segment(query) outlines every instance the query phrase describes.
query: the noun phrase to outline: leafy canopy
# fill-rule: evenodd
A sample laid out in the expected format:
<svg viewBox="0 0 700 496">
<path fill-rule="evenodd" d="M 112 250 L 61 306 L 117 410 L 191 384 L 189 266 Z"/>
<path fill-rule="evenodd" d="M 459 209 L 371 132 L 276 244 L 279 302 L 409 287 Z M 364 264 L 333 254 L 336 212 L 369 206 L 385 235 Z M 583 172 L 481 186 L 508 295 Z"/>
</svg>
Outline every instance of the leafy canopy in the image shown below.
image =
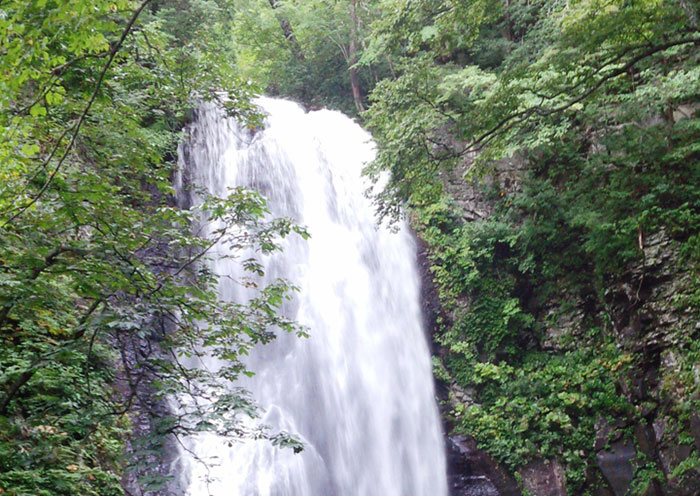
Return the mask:
<svg viewBox="0 0 700 496">
<path fill-rule="evenodd" d="M 222 302 L 216 290 L 216 278 L 203 264 L 215 239 L 227 240 L 234 250 L 246 246 L 261 254 L 277 249 L 279 239 L 291 233 L 307 234 L 287 219 L 271 219 L 264 200 L 256 193 L 238 188 L 225 199 L 212 198 L 186 212 L 173 206 L 171 181 L 180 133 L 190 110 L 204 100 L 218 101 L 233 116 L 257 124 L 260 118 L 250 100 L 254 87 L 238 78 L 232 43 L 226 41 L 231 28 L 232 3 L 224 0 L 161 1 L 101 0 L 7 0 L 0 5 L 0 212 L 0 490 L 7 495 L 78 494 L 107 496 L 122 494 L 120 483 L 126 466 L 124 438 L 130 438 L 133 465 L 142 474 L 169 437 L 212 428 L 225 436 L 261 436 L 279 444 L 300 446 L 284 434 L 243 427 L 242 418 L 256 415 L 255 403 L 244 390 L 228 391 L 228 384 L 247 370 L 240 359 L 253 345 L 271 340 L 277 330 L 304 332 L 277 312 L 292 289 L 284 280 L 262 288 L 250 302 Z M 217 373 L 195 369 L 183 357 L 201 354 L 205 350 L 228 361 Z M 194 222 L 214 222 L 214 239 L 201 239 L 189 233 Z M 204 391 L 222 391 L 218 400 L 205 405 L 185 400 Z M 134 438 L 134 423 L 151 423 L 149 434 Z M 165 406 L 166 397 L 184 402 L 177 416 Z M 151 476 L 145 489 L 152 489 L 166 481 Z M 249 270 L 260 271 L 259 265 L 247 263 Z"/>
</svg>

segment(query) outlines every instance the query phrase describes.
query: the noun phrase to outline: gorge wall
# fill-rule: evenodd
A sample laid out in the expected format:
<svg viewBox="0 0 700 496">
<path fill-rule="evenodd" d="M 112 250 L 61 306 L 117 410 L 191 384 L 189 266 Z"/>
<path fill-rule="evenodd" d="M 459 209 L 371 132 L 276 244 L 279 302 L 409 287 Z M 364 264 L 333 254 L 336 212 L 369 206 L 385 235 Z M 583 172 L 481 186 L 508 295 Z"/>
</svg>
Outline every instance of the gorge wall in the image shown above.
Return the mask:
<svg viewBox="0 0 700 496">
<path fill-rule="evenodd" d="M 552 188 L 551 206 L 542 209 L 527 202 L 541 193 L 542 178 L 523 157 L 497 163 L 483 178 L 464 179 L 468 164 L 443 176 L 447 200 L 432 211 L 419 210 L 413 219 L 423 243 L 424 304 L 433 333 L 436 374 L 446 430 L 451 489 L 455 495 L 508 495 L 559 496 L 585 494 L 604 496 L 641 495 L 694 495 L 700 492 L 697 452 L 700 448 L 700 420 L 695 410 L 700 371 L 695 338 L 700 327 L 696 311 L 682 300 L 692 293 L 692 272 L 683 256 L 687 237 L 661 229 L 635 232 L 637 256 L 633 262 L 602 275 L 596 266 L 595 253 L 579 249 L 587 237 L 571 225 L 555 199 L 570 187 L 565 179 Z M 503 333 L 503 339 L 495 343 L 469 333 L 469 328 L 482 332 Z M 536 231 L 539 215 L 549 216 L 550 225 Z M 496 292 L 483 282 L 511 281 Z M 520 207 L 516 216 L 506 216 L 503 211 L 514 204 Z M 504 326 L 481 320 L 501 318 Z M 539 182 L 539 191 L 533 195 L 533 184 Z M 502 309 L 512 304 L 510 316 Z"/>
</svg>

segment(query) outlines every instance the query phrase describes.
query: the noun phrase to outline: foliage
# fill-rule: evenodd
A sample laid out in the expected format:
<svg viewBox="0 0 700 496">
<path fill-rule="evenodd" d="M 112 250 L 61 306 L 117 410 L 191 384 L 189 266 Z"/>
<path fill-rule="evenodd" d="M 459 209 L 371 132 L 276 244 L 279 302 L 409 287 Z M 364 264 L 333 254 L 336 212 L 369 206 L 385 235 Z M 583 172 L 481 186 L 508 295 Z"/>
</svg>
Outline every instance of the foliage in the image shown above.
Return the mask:
<svg viewBox="0 0 700 496">
<path fill-rule="evenodd" d="M 378 136 L 379 148 L 375 169 L 391 171 L 390 189 L 398 201 L 407 200 L 413 177 L 425 171 L 451 167 L 478 152 L 479 163 L 526 150 L 558 149 L 570 129 L 585 129 L 584 121 L 600 136 L 617 131 L 631 121 L 645 122 L 662 112 L 672 112 L 696 98 L 696 46 L 700 39 L 693 21 L 695 14 L 676 2 L 612 2 L 605 10 L 596 2 L 549 2 L 539 10 L 540 3 L 513 2 L 508 11 L 527 9 L 522 16 L 505 15 L 500 1 L 435 4 L 430 12 L 445 12 L 447 18 L 468 16 L 469 22 L 431 23 L 431 16 L 423 14 L 423 8 L 399 7 L 376 23 L 375 47 L 401 57 L 397 78 L 383 80 L 371 97 L 376 102 L 367 115 L 370 129 Z M 483 30 L 482 43 L 490 43 L 494 28 L 506 23 L 512 47 L 495 69 L 496 60 L 485 63 L 465 48 Z M 427 116 L 409 126 L 410 133 L 399 133 L 417 113 Z M 431 34 L 429 41 L 417 42 L 414 34 L 427 29 Z M 417 160 L 396 159 L 406 153 L 418 154 Z M 409 200 L 421 202 L 420 189 Z M 669 41 L 665 34 L 676 33 Z M 430 40 L 441 40 L 433 46 Z"/>
<path fill-rule="evenodd" d="M 677 315 L 698 315 L 698 250 L 700 179 L 698 172 L 698 64 L 700 37 L 696 4 L 660 0 L 592 2 L 466 0 L 454 2 L 387 2 L 373 27 L 365 59 L 387 57 L 395 61 L 396 74 L 379 82 L 370 96 L 372 107 L 363 115 L 378 144 L 377 158 L 366 170 L 377 182 L 388 176 L 387 188 L 375 198 L 380 214 L 397 217 L 407 208 L 422 239 L 427 242 L 434 276 L 446 314 L 437 338 L 443 347 L 437 368 L 453 388 L 473 390 L 474 404 L 466 405 L 452 397 L 456 430 L 477 438 L 480 446 L 515 472 L 532 459 L 555 457 L 564 463 L 572 495 L 595 489 L 594 422 L 601 416 L 632 426 L 651 399 L 628 392 L 627 380 L 641 368 L 664 352 L 679 366 L 664 373 L 661 390 L 643 393 L 663 402 L 653 414 L 678 419 L 676 443 L 689 444 L 689 412 L 697 407 L 697 378 L 690 377 L 698 331 L 679 323 L 658 343 L 624 341 L 617 333 L 622 326 L 615 299 L 620 287 L 633 287 L 622 315 L 642 307 L 652 277 L 676 277 L 674 301 L 657 303 Z M 678 477 L 655 461 L 640 459 L 633 491 Z M 677 466 L 678 473 L 692 473 L 694 454 Z M 683 263 L 688 273 L 676 272 L 673 263 Z M 677 249 L 681 259 L 665 259 Z"/>
<path fill-rule="evenodd" d="M 539 309 L 527 300 L 526 294 L 533 294 L 531 287 L 541 287 L 534 293 L 547 302 L 553 296 L 546 291 L 547 286 L 560 288 L 565 269 L 559 264 L 571 257 L 570 248 L 563 243 L 561 257 L 537 252 L 548 247 L 549 240 L 543 235 L 554 228 L 549 224 L 535 227 L 526 224 L 517 229 L 508 215 L 514 202 L 505 200 L 510 206 L 483 222 L 465 223 L 456 216 L 457 206 L 448 200 L 419 209 L 420 235 L 431 247 L 432 268 L 449 320 L 436 339 L 443 347 L 442 362 L 447 369 L 449 380 L 458 387 L 478 392 L 478 403 L 469 406 L 456 401 L 453 413 L 456 431 L 475 437 L 481 446 L 515 472 L 528 462 L 538 458 L 557 458 L 566 464 L 568 485 L 576 492 L 585 484 L 585 472 L 593 458 L 594 423 L 601 415 L 613 419 L 633 415 L 631 405 L 618 393 L 616 376 L 625 370 L 633 357 L 619 349 L 594 328 L 586 330 L 586 336 L 576 336 L 578 349 L 562 352 L 542 349 L 542 323 L 535 322 Z M 556 211 L 550 210 L 552 224 L 559 222 Z M 521 203 L 535 200 L 522 194 Z M 549 274 L 543 271 L 544 267 L 556 268 Z"/>
<path fill-rule="evenodd" d="M 612 419 L 630 413 L 630 405 L 617 393 L 615 380 L 610 376 L 626 365 L 630 357 L 622 354 L 612 345 L 607 345 L 601 350 L 588 350 L 572 351 L 559 355 L 537 352 L 526 353 L 517 367 L 508 364 L 478 363 L 464 385 L 479 387 L 481 404 L 469 406 L 458 405 L 455 411 L 459 431 L 475 436 L 478 441 L 514 471 L 536 458 L 556 458 L 568 465 L 567 479 L 570 486 L 576 488 L 585 481 L 584 471 L 592 456 L 591 443 L 595 436 L 594 425 L 600 414 Z"/>
<path fill-rule="evenodd" d="M 268 0 L 241 0 L 237 5 L 233 34 L 238 55 L 238 66 L 241 74 L 265 88 L 268 93 L 278 94 L 298 100 L 313 107 L 324 106 L 341 110 L 351 115 L 358 115 L 351 91 L 350 70 L 355 67 L 362 95 L 366 97 L 378 80 L 390 74 L 389 61 L 384 57 L 360 63 L 361 54 L 368 48 L 369 25 L 378 15 L 378 5 L 372 1 L 304 0 L 286 1 L 273 1 L 274 9 Z"/>
<path fill-rule="evenodd" d="M 620 154 L 614 162 L 636 161 L 637 174 L 630 174 L 626 165 L 610 166 L 608 148 L 598 153 L 590 152 L 581 160 L 581 138 L 572 134 L 554 156 L 545 151 L 529 157 L 529 170 L 522 170 L 520 190 L 505 193 L 498 184 L 479 193 L 497 208 L 487 220 L 463 222 L 459 206 L 444 197 L 438 202 L 412 207 L 420 236 L 429 244 L 433 275 L 449 318 L 438 337 L 444 349 L 442 360 L 456 386 L 475 389 L 478 403 L 472 406 L 455 404 L 456 430 L 476 437 L 483 447 L 515 471 L 532 459 L 556 457 L 567 465 L 567 481 L 574 493 L 586 487 L 586 471 L 596 463 L 593 455 L 594 423 L 599 416 L 636 422 L 630 399 L 620 395 L 619 384 L 630 372 L 629 362 L 640 364 L 649 358 L 634 345 L 617 344 L 608 312 L 610 288 L 637 267 L 657 267 L 661 260 L 648 238 L 665 239 L 686 247 L 689 274 L 695 274 L 697 259 L 692 255 L 693 237 L 700 226 L 697 216 L 700 181 L 692 161 L 675 161 L 676 141 L 696 139 L 683 135 L 661 143 L 653 137 L 662 130 L 652 126 L 625 130 L 635 136 L 630 145 L 618 135 L 608 135 L 600 141 Z M 678 327 L 668 338 L 678 343 L 671 359 L 678 362 L 678 369 L 665 372 L 662 389 L 666 415 L 677 419 L 681 432 L 688 429 L 690 413 L 697 408 L 696 336 L 691 328 Z M 676 310 L 697 313 L 692 299 L 697 290 L 695 275 L 690 286 L 678 286 Z M 658 467 L 647 468 L 634 483 L 640 486 L 649 473 L 664 480 Z M 564 330 L 557 314 L 582 316 Z M 695 466 L 684 460 L 681 465 L 691 471 Z M 576 394 L 576 402 L 570 404 L 568 393 Z M 548 334 L 559 333 L 555 341 Z"/>
<path fill-rule="evenodd" d="M 441 300 L 446 308 L 451 310 L 452 324 L 439 339 L 452 352 L 470 358 L 478 356 L 492 358 L 514 353 L 518 334 L 523 333 L 533 325 L 533 319 L 523 309 L 518 298 L 512 297 L 517 282 L 512 273 L 514 259 L 509 255 L 518 237 L 507 224 L 496 222 L 473 224 L 456 224 L 449 218 L 450 206 L 443 203 L 427 207 L 421 214 L 421 236 L 433 248 L 430 255 L 434 279 L 438 284 Z M 460 305 L 460 299 L 467 297 L 468 305 Z M 449 231 L 444 228 L 451 223 L 453 224 Z M 463 373 L 454 371 L 459 376 Z"/>
<path fill-rule="evenodd" d="M 304 332 L 276 312 L 292 288 L 282 280 L 263 288 L 248 304 L 219 301 L 215 276 L 201 263 L 216 240 L 262 253 L 277 249 L 277 240 L 291 233 L 307 234 L 287 219 L 271 220 L 263 199 L 251 191 L 235 190 L 225 199 L 211 198 L 188 212 L 173 207 L 171 178 L 179 132 L 191 108 L 203 100 L 217 100 L 235 117 L 255 123 L 260 117 L 250 101 L 252 87 L 237 77 L 232 45 L 222 40 L 231 26 L 231 2 L 210 0 L 179 1 L 9 0 L 0 6 L 0 226 L 0 492 L 10 495 L 67 494 L 122 495 L 124 439 L 133 431 L 129 419 L 151 420 L 153 430 L 131 447 L 137 472 L 164 446 L 165 437 L 206 429 L 234 437 L 256 436 L 299 449 L 298 442 L 281 434 L 243 428 L 242 417 L 255 416 L 255 404 L 244 391 L 233 392 L 208 405 L 184 404 L 177 416 L 167 415 L 164 398 L 183 398 L 204 391 L 219 390 L 246 370 L 240 359 L 253 344 L 271 340 L 277 330 Z M 188 367 L 183 357 L 201 354 L 205 349 L 227 360 L 227 366 L 215 374 Z M 212 240 L 189 235 L 192 223 L 205 220 L 215 224 Z M 251 261 L 245 266 L 255 273 L 261 269 Z M 148 490 L 164 481 L 152 480 Z"/>
</svg>

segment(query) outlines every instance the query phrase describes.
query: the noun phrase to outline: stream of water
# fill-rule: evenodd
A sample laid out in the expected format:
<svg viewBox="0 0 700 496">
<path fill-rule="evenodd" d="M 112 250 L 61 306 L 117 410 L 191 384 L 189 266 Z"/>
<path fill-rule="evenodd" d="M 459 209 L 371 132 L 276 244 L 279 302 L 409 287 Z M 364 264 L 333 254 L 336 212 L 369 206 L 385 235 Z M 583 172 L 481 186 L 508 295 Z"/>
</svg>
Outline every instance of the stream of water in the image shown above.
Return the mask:
<svg viewBox="0 0 700 496">
<path fill-rule="evenodd" d="M 368 185 L 359 173 L 374 153 L 370 135 L 345 115 L 325 110 L 307 113 L 295 103 L 262 97 L 258 102 L 267 115 L 264 129 L 252 132 L 210 105 L 200 108 L 181 150 L 182 177 L 216 195 L 225 195 L 229 187 L 247 186 L 258 190 L 268 199 L 273 216 L 288 216 L 308 228 L 311 238 L 306 241 L 291 235 L 284 243 L 284 251 L 265 258 L 266 282 L 285 277 L 301 289 L 283 311 L 310 330 L 308 339 L 280 333 L 276 340 L 253 351 L 246 363 L 257 375 L 241 384 L 250 390 L 262 409 L 264 423 L 275 429 L 283 429 L 299 438 L 306 446 L 302 453 L 276 448 L 265 441 L 247 441 L 230 445 L 214 434 L 203 434 L 189 441 L 189 449 L 199 458 L 216 460 L 209 470 L 193 460 L 185 460 L 185 495 L 194 496 L 438 496 L 447 494 L 442 434 L 434 394 L 429 351 L 423 330 L 419 300 L 420 282 L 416 264 L 416 247 L 405 225 L 396 232 L 377 227 L 372 204 L 364 195 Z M 232 259 L 220 258 L 211 263 L 211 269 L 223 277 L 219 290 L 225 299 L 243 301 L 251 294 L 232 280 L 241 276 L 241 267 Z"/>
</svg>

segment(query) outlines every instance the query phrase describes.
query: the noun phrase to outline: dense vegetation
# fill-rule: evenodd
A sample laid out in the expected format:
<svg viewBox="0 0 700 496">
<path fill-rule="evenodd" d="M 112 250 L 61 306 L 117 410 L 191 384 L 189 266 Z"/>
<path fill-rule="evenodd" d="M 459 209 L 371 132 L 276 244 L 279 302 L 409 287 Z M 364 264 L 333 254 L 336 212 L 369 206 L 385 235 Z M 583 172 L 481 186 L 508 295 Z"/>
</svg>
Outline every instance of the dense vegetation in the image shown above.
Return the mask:
<svg viewBox="0 0 700 496">
<path fill-rule="evenodd" d="M 288 220 L 266 222 L 264 201 L 252 192 L 235 191 L 229 199 L 184 212 L 172 207 L 170 182 L 180 130 L 197 101 L 217 99 L 236 117 L 258 122 L 250 97 L 256 88 L 356 114 L 372 131 L 378 144 L 378 159 L 366 169 L 371 178 L 389 172 L 388 188 L 376 199 L 380 214 L 391 217 L 406 211 L 427 247 L 442 307 L 436 375 L 449 386 L 448 409 L 454 431 L 471 437 L 516 479 L 531 462 L 556 459 L 564 467 L 569 494 L 591 494 L 607 485 L 596 460 L 606 444 L 628 442 L 636 446 L 630 494 L 692 494 L 700 463 L 698 307 L 700 302 L 700 118 L 700 9 L 687 0 L 364 0 L 144 0 L 8 0 L 0 4 L 0 315 L 0 489 L 8 494 L 121 494 L 126 432 L 166 394 L 182 395 L 183 380 L 197 372 L 179 367 L 177 357 L 216 339 L 230 364 L 225 379 L 245 372 L 237 358 L 249 341 L 267 341 L 269 325 L 297 329 L 274 314 L 288 288 L 282 281 L 246 307 L 222 304 L 212 289 L 216 282 L 195 263 L 209 245 L 187 233 L 205 210 L 213 221 L 248 226 L 261 250 L 275 249 L 274 237 L 295 229 Z M 171 418 L 151 428 L 157 445 L 166 434 L 208 428 L 243 436 L 236 416 L 254 409 L 244 393 L 175 423 Z M 153 460 L 148 447 L 131 446 L 133 460 Z M 204 384 L 217 384 L 219 377 L 196 377 Z M 157 350 L 142 351 L 157 336 Z"/>
<path fill-rule="evenodd" d="M 682 0 L 594 1 L 515 1 L 487 0 L 402 2 L 390 1 L 343 3 L 286 2 L 284 16 L 300 34 L 295 51 L 332 54 L 340 44 L 324 41 L 327 32 L 361 46 L 356 65 L 368 110 L 360 115 L 378 141 L 378 158 L 366 171 L 373 178 L 389 171 L 389 187 L 376 199 L 380 214 L 395 217 L 405 208 L 428 249 L 444 312 L 437 338 L 442 347 L 435 372 L 452 390 L 448 402 L 455 431 L 476 438 L 480 446 L 516 476 L 537 460 L 558 460 L 564 468 L 569 494 L 585 494 L 607 487 L 596 460 L 606 445 L 632 443 L 636 452 L 626 490 L 633 494 L 692 494 L 697 488 L 700 443 L 696 425 L 700 386 L 698 379 L 698 240 L 700 221 L 698 157 L 700 84 L 698 6 Z M 286 82 L 284 67 L 267 66 L 275 90 L 300 98 L 351 110 L 351 82 L 347 73 L 329 97 L 323 78 L 343 64 L 323 63 L 315 54 L 311 73 L 303 62 L 305 95 Z M 327 31 L 327 19 L 335 19 L 331 26 L 346 26 L 353 13 L 359 13 L 359 31 Z M 323 13 L 324 23 L 309 15 L 309 6 Z"/>
<path fill-rule="evenodd" d="M 395 215 L 401 205 L 409 206 L 419 235 L 428 243 L 434 276 L 446 314 L 437 340 L 444 346 L 437 373 L 451 385 L 454 429 L 477 439 L 479 445 L 516 475 L 532 461 L 556 459 L 564 465 L 569 494 L 587 494 L 606 485 L 596 467 L 595 441 L 605 424 L 617 426 L 609 440 L 624 438 L 638 446 L 629 494 L 692 494 L 697 486 L 698 446 L 690 432 L 700 396 L 697 337 L 700 206 L 699 154 L 700 36 L 697 5 L 680 1 L 476 2 L 390 3 L 376 22 L 369 58 L 388 54 L 396 60 L 397 76 L 380 82 L 369 97 L 373 104 L 365 116 L 379 146 L 379 156 L 368 172 L 391 171 L 390 186 L 378 200 L 382 213 Z M 679 448 L 672 457 L 662 451 L 673 443 Z M 664 426 L 666 438 L 648 431 Z"/>
<path fill-rule="evenodd" d="M 234 190 L 226 200 L 210 199 L 186 212 L 173 207 L 171 179 L 179 134 L 189 110 L 201 100 L 221 99 L 234 116 L 254 120 L 248 85 L 241 83 L 232 63 L 231 44 L 221 33 L 230 27 L 227 2 L 193 1 L 9 0 L 0 4 L 0 297 L 0 494 L 13 495 L 120 495 L 126 467 L 133 464 L 147 490 L 165 482 L 145 465 L 158 462 L 166 434 L 178 436 L 194 431 L 213 428 L 225 435 L 270 437 L 273 442 L 297 446 L 283 435 L 248 430 L 239 419 L 254 412 L 254 404 L 244 391 L 227 393 L 211 404 L 187 402 L 187 395 L 220 388 L 246 370 L 238 358 L 254 343 L 271 339 L 270 328 L 298 329 L 277 315 L 276 309 L 290 289 L 283 281 L 262 289 L 259 297 L 245 305 L 218 301 L 215 277 L 200 264 L 212 242 L 189 235 L 192 222 L 215 222 L 215 237 L 263 251 L 276 250 L 275 240 L 293 230 L 305 234 L 286 219 L 268 220 L 264 199 L 250 191 Z M 188 366 L 181 358 L 198 354 L 205 346 L 230 364 L 214 374 Z M 164 396 L 183 402 L 177 412 L 162 407 Z M 131 435 L 145 422 L 151 425 L 139 439 Z"/>
</svg>

